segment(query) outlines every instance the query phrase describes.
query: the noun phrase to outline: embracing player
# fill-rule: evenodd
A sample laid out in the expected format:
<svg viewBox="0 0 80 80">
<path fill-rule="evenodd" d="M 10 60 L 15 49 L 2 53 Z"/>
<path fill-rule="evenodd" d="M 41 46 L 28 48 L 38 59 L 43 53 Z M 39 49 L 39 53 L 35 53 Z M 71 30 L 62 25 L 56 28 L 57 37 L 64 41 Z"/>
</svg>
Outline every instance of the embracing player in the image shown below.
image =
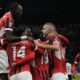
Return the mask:
<svg viewBox="0 0 80 80">
<path fill-rule="evenodd" d="M 31 41 L 27 40 L 23 40 L 23 41 L 16 42 L 12 42 L 8 43 L 7 50 L 9 56 L 10 64 L 10 69 L 9 76 L 10 80 L 32 80 L 32 76 L 30 71 L 31 71 L 30 67 L 31 59 L 32 61 L 35 57 L 34 47 L 35 47 L 33 43 Z M 27 27 L 23 25 L 22 25 L 18 27 L 17 27 L 14 32 L 14 34 L 15 36 L 28 35 L 28 34 L 30 31 L 31 30 Z"/>
</svg>

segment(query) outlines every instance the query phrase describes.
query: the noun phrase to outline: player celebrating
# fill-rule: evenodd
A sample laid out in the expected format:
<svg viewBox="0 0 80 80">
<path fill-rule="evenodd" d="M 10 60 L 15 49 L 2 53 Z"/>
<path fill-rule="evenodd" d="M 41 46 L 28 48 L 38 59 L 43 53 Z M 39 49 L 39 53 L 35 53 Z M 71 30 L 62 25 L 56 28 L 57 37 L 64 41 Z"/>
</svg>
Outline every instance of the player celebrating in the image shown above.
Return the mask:
<svg viewBox="0 0 80 80">
<path fill-rule="evenodd" d="M 49 44 L 47 45 L 40 44 L 39 42 L 35 41 L 35 44 L 40 47 L 47 49 L 51 50 L 50 51 L 49 55 L 50 54 L 52 54 L 52 61 L 54 62 L 54 66 L 52 68 L 52 80 L 66 80 L 66 76 L 65 75 L 66 69 L 65 58 L 65 54 L 63 50 L 64 50 L 62 44 L 58 35 L 55 27 L 54 24 L 50 23 L 46 23 L 45 25 L 44 23 L 43 30 L 42 28 L 43 33 L 48 35 L 49 40 Z"/>
<path fill-rule="evenodd" d="M 10 11 L 5 13 L 0 19 L 0 21 L 2 24 L 2 26 L 0 26 L 0 33 L 3 33 L 1 34 L 0 35 L 1 36 L 5 35 L 3 34 L 5 33 L 6 39 L 9 41 L 21 41 L 19 40 L 27 39 L 27 36 L 20 36 L 20 37 L 12 35 L 13 30 L 14 28 L 15 20 L 20 18 L 23 12 L 22 11 L 23 9 L 21 5 L 16 2 L 14 3 L 10 6 Z M 7 32 L 5 32 L 5 31 L 6 31 Z"/>
<path fill-rule="evenodd" d="M 7 74 L 8 72 L 9 63 L 8 63 L 8 56 L 6 50 L 5 50 L 5 45 L 4 45 L 6 40 L 5 39 L 5 35 L 7 40 L 10 41 L 12 40 L 15 41 L 15 37 L 14 36 L 12 36 L 12 31 L 13 31 L 12 26 L 13 26 L 14 22 L 13 18 L 15 18 L 16 16 L 21 16 L 22 13 L 22 6 L 17 3 L 13 3 L 9 12 L 7 12 L 0 18 L 0 55 L 2 56 L 0 57 L 0 65 L 2 66 L 0 68 L 1 70 L 0 70 L 0 78 L 1 80 L 8 80 L 8 75 Z M 18 37 L 16 37 L 17 40 L 20 40 L 21 38 L 20 37 L 18 38 Z M 5 30 L 7 31 L 5 32 Z M 6 33 L 6 34 L 5 34 Z M 4 79 L 3 78 L 4 78 Z"/>
<path fill-rule="evenodd" d="M 80 78 L 80 53 L 78 53 L 75 58 L 74 64 L 72 66 L 73 76 L 74 76 L 78 75 Z"/>
<path fill-rule="evenodd" d="M 30 41 L 26 40 L 22 40 L 24 41 L 21 41 L 13 43 L 9 42 L 11 43 L 8 43 L 7 49 L 10 61 L 10 73 L 9 74 L 10 80 L 32 80 L 32 76 L 30 70 L 30 64 L 31 60 L 33 60 L 35 56 L 35 54 L 33 50 L 34 50 L 34 44 Z M 25 35 L 29 35 L 27 34 L 31 31 L 30 30 L 29 28 L 25 28 L 27 27 L 22 25 L 20 26 L 17 28 L 16 28 L 14 32 L 16 33 L 14 35 L 18 36 Z"/>
<path fill-rule="evenodd" d="M 3 44 L 3 41 L 5 41 L 4 37 L 2 36 L 3 32 L 2 33 L 3 28 L 0 32 L 0 80 L 8 80 L 8 75 L 9 67 L 8 56 L 6 51 L 6 47 L 4 46 L 7 46 Z M 1 20 L 0 23 L 0 30 L 2 26 Z"/>
</svg>

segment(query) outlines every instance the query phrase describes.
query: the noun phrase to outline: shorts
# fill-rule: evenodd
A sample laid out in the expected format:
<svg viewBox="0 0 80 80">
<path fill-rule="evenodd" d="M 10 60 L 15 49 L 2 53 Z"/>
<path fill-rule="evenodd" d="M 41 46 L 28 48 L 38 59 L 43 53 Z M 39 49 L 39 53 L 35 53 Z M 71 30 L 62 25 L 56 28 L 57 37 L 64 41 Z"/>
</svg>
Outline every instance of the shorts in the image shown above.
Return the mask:
<svg viewBox="0 0 80 80">
<path fill-rule="evenodd" d="M 24 71 L 26 72 L 21 72 L 10 77 L 10 80 L 32 80 L 32 76 L 30 72 L 28 71 Z"/>
<path fill-rule="evenodd" d="M 67 80 L 66 76 L 64 75 L 66 74 L 60 73 L 54 73 L 56 74 L 52 74 L 52 76 L 51 80 Z"/>
</svg>

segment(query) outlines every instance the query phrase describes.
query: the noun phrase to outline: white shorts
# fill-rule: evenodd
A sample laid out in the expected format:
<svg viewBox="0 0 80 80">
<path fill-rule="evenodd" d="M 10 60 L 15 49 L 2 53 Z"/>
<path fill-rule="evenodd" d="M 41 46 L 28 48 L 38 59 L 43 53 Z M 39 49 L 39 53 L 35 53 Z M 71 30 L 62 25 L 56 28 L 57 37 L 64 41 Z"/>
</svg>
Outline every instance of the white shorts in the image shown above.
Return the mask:
<svg viewBox="0 0 80 80">
<path fill-rule="evenodd" d="M 67 80 L 66 76 L 64 75 L 66 74 L 60 73 L 55 73 L 54 75 L 53 73 L 51 80 Z"/>
<path fill-rule="evenodd" d="M 28 71 L 24 71 L 26 72 L 22 72 L 14 75 L 10 77 L 10 80 L 32 80 L 32 76 L 30 72 Z"/>
</svg>

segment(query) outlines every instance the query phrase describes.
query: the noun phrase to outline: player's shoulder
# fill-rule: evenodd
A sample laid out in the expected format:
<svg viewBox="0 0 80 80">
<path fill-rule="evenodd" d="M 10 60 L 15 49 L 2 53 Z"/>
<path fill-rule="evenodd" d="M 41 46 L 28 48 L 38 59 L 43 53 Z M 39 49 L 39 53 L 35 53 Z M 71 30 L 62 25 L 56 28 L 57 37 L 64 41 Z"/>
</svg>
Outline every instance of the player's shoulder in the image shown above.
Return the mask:
<svg viewBox="0 0 80 80">
<path fill-rule="evenodd" d="M 3 15 L 6 16 L 11 16 L 11 12 L 7 12 Z"/>
<path fill-rule="evenodd" d="M 30 45 L 34 44 L 30 41 L 28 40 L 24 40 L 19 42 L 17 43 L 19 44 L 27 46 L 25 45 Z"/>
<path fill-rule="evenodd" d="M 2 17 L 1 19 L 12 18 L 11 12 L 6 12 Z"/>
<path fill-rule="evenodd" d="M 76 56 L 76 57 L 80 57 L 80 53 L 79 52 Z"/>
</svg>

